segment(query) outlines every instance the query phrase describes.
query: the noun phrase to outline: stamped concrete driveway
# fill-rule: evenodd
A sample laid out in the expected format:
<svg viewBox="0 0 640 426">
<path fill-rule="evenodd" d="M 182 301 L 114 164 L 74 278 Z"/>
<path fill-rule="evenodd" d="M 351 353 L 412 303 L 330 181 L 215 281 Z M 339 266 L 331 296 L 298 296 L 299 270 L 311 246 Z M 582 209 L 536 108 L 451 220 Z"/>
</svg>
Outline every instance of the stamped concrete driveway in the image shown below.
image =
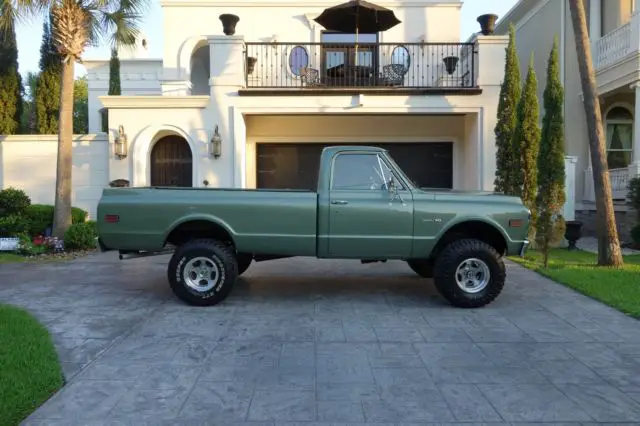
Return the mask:
<svg viewBox="0 0 640 426">
<path fill-rule="evenodd" d="M 29 425 L 213 425 L 472 424 L 590 424 L 601 423 L 640 424 L 640 322 L 509 263 L 509 281 L 504 293 L 489 307 L 473 311 L 451 308 L 437 296 L 430 282 L 418 279 L 403 262 L 363 265 L 358 262 L 293 259 L 254 264 L 224 304 L 208 308 L 187 307 L 172 296 L 165 278 L 166 257 L 118 261 L 107 255 L 97 255 L 79 261 L 45 266 L 0 265 L 0 300 L 26 307 L 44 322 L 53 334 L 69 383 L 24 422 Z"/>
</svg>

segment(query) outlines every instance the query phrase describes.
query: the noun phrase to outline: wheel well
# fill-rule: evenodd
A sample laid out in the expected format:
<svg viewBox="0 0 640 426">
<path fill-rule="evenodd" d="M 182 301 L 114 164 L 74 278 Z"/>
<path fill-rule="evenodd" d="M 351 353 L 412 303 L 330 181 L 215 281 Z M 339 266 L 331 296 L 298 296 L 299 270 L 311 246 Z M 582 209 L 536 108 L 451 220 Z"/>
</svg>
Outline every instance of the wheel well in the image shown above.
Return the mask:
<svg viewBox="0 0 640 426">
<path fill-rule="evenodd" d="M 507 249 L 507 243 L 500 231 L 493 226 L 484 222 L 478 221 L 469 221 L 454 225 L 442 236 L 434 248 L 432 252 L 431 258 L 435 259 L 443 248 L 447 245 L 456 240 L 467 238 L 473 238 L 485 242 L 494 248 L 501 256 L 504 255 Z"/>
<path fill-rule="evenodd" d="M 166 239 L 165 244 L 170 244 L 178 246 L 194 239 L 198 239 L 209 238 L 228 243 L 233 245 L 233 239 L 226 229 L 220 225 L 206 220 L 196 220 L 182 223 L 172 230 Z"/>
</svg>

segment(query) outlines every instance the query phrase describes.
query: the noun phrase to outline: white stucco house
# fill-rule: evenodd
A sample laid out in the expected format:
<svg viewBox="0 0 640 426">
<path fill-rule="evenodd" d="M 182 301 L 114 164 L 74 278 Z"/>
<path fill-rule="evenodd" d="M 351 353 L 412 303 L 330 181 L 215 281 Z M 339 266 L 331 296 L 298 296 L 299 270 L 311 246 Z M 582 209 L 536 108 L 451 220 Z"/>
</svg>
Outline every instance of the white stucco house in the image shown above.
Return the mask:
<svg viewBox="0 0 640 426">
<path fill-rule="evenodd" d="M 89 135 L 78 136 L 74 144 L 73 202 L 93 215 L 103 188 L 122 179 L 132 186 L 167 185 L 202 187 L 280 188 L 315 188 L 320 152 L 324 146 L 335 144 L 366 144 L 387 147 L 401 167 L 420 185 L 440 188 L 493 190 L 495 168 L 494 126 L 508 38 L 504 36 L 473 34 L 465 43 L 460 43 L 461 0 L 380 0 L 377 4 L 392 10 L 400 23 L 385 31 L 333 32 L 314 21 L 317 16 L 343 0 L 161 0 L 163 15 L 163 57 L 150 59 L 147 48 L 155 41 L 141 37 L 135 47 L 120 51 L 122 96 L 108 96 L 109 58 L 84 61 L 89 84 Z M 12 136 L 0 141 L 0 185 L 25 188 L 34 202 L 52 203 L 55 178 L 55 136 Z M 221 15 L 232 14 L 239 18 L 233 34 L 224 34 Z M 212 138 L 221 141 L 215 150 Z"/>
<path fill-rule="evenodd" d="M 392 9 L 401 23 L 384 32 L 359 34 L 356 48 L 356 34 L 327 31 L 313 20 L 325 9 L 340 2 L 332 0 L 162 0 L 164 39 L 163 58 L 149 58 L 145 47 L 154 40 L 141 41 L 136 48 L 121 52 L 122 96 L 106 96 L 108 85 L 108 59 L 85 61 L 89 83 L 90 133 L 100 133 L 103 129 L 101 109 L 108 111 L 108 180 L 126 179 L 133 186 L 162 185 L 263 188 L 314 188 L 320 150 L 330 144 L 373 144 L 388 147 L 401 166 L 422 185 L 460 189 L 492 189 L 495 169 L 494 126 L 507 39 L 503 36 L 475 36 L 467 43 L 459 43 L 461 0 L 382 0 L 376 4 Z M 234 35 L 224 35 L 221 14 L 236 14 L 239 18 Z M 116 155 L 116 138 L 121 127 L 127 139 L 126 157 Z M 212 155 L 211 140 L 217 130 L 221 143 L 220 155 Z M 458 57 L 455 67 L 447 72 L 444 57 Z"/>
</svg>

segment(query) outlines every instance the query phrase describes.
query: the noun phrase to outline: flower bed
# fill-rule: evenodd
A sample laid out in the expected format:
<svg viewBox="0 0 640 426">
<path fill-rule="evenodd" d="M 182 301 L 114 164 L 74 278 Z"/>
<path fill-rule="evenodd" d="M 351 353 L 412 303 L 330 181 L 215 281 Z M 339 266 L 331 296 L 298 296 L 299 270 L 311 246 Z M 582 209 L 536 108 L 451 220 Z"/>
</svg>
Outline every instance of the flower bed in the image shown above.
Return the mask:
<svg viewBox="0 0 640 426">
<path fill-rule="evenodd" d="M 12 188 L 8 188 L 0 191 L 0 252 L 5 253 L 9 252 L 30 259 L 43 259 L 47 258 L 62 259 L 77 257 L 95 250 L 94 242 L 97 235 L 96 223 L 92 221 L 87 221 L 87 212 L 76 207 L 72 207 L 72 224 L 66 232 L 63 240 L 50 236 L 53 222 L 54 206 L 38 204 L 32 205 L 30 199 L 24 191 Z"/>
</svg>

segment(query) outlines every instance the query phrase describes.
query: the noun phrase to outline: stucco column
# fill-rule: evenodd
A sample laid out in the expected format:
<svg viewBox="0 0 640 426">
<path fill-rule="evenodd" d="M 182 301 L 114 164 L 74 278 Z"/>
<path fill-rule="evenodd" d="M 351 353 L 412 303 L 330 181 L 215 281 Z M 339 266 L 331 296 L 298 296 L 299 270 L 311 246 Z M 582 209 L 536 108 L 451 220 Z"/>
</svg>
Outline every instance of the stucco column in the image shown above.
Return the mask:
<svg viewBox="0 0 640 426">
<path fill-rule="evenodd" d="M 565 168 L 565 202 L 563 212 L 564 220 L 571 221 L 575 220 L 575 210 L 576 188 L 576 165 L 578 160 L 578 156 L 564 156 Z"/>
<path fill-rule="evenodd" d="M 479 134 L 478 160 L 479 176 L 478 189 L 490 191 L 494 189 L 494 182 L 496 166 L 496 147 L 494 131 L 497 119 L 496 113 L 498 106 L 499 94 L 504 76 L 505 52 L 509 41 L 508 36 L 481 36 L 476 36 L 475 43 L 476 56 L 474 60 L 476 84 L 483 89 L 484 99 L 492 100 L 483 104 L 482 112 L 478 115 L 479 121 L 477 126 Z"/>
<path fill-rule="evenodd" d="M 601 0 L 590 0 L 589 18 L 589 29 L 590 39 L 593 44 L 596 41 L 600 38 L 602 34 L 601 23 Z"/>
<path fill-rule="evenodd" d="M 223 187 L 244 187 L 242 167 L 245 161 L 246 132 L 243 131 L 243 117 L 234 112 L 235 108 L 228 108 L 234 105 L 237 92 L 245 85 L 245 73 L 244 36 L 211 36 L 207 38 L 210 49 L 210 106 L 207 112 L 206 128 L 210 138 L 214 133 L 217 125 L 222 142 L 222 152 L 219 158 L 206 157 L 202 163 L 202 178 L 214 182 L 214 171 L 218 170 L 216 186 Z"/>
</svg>

